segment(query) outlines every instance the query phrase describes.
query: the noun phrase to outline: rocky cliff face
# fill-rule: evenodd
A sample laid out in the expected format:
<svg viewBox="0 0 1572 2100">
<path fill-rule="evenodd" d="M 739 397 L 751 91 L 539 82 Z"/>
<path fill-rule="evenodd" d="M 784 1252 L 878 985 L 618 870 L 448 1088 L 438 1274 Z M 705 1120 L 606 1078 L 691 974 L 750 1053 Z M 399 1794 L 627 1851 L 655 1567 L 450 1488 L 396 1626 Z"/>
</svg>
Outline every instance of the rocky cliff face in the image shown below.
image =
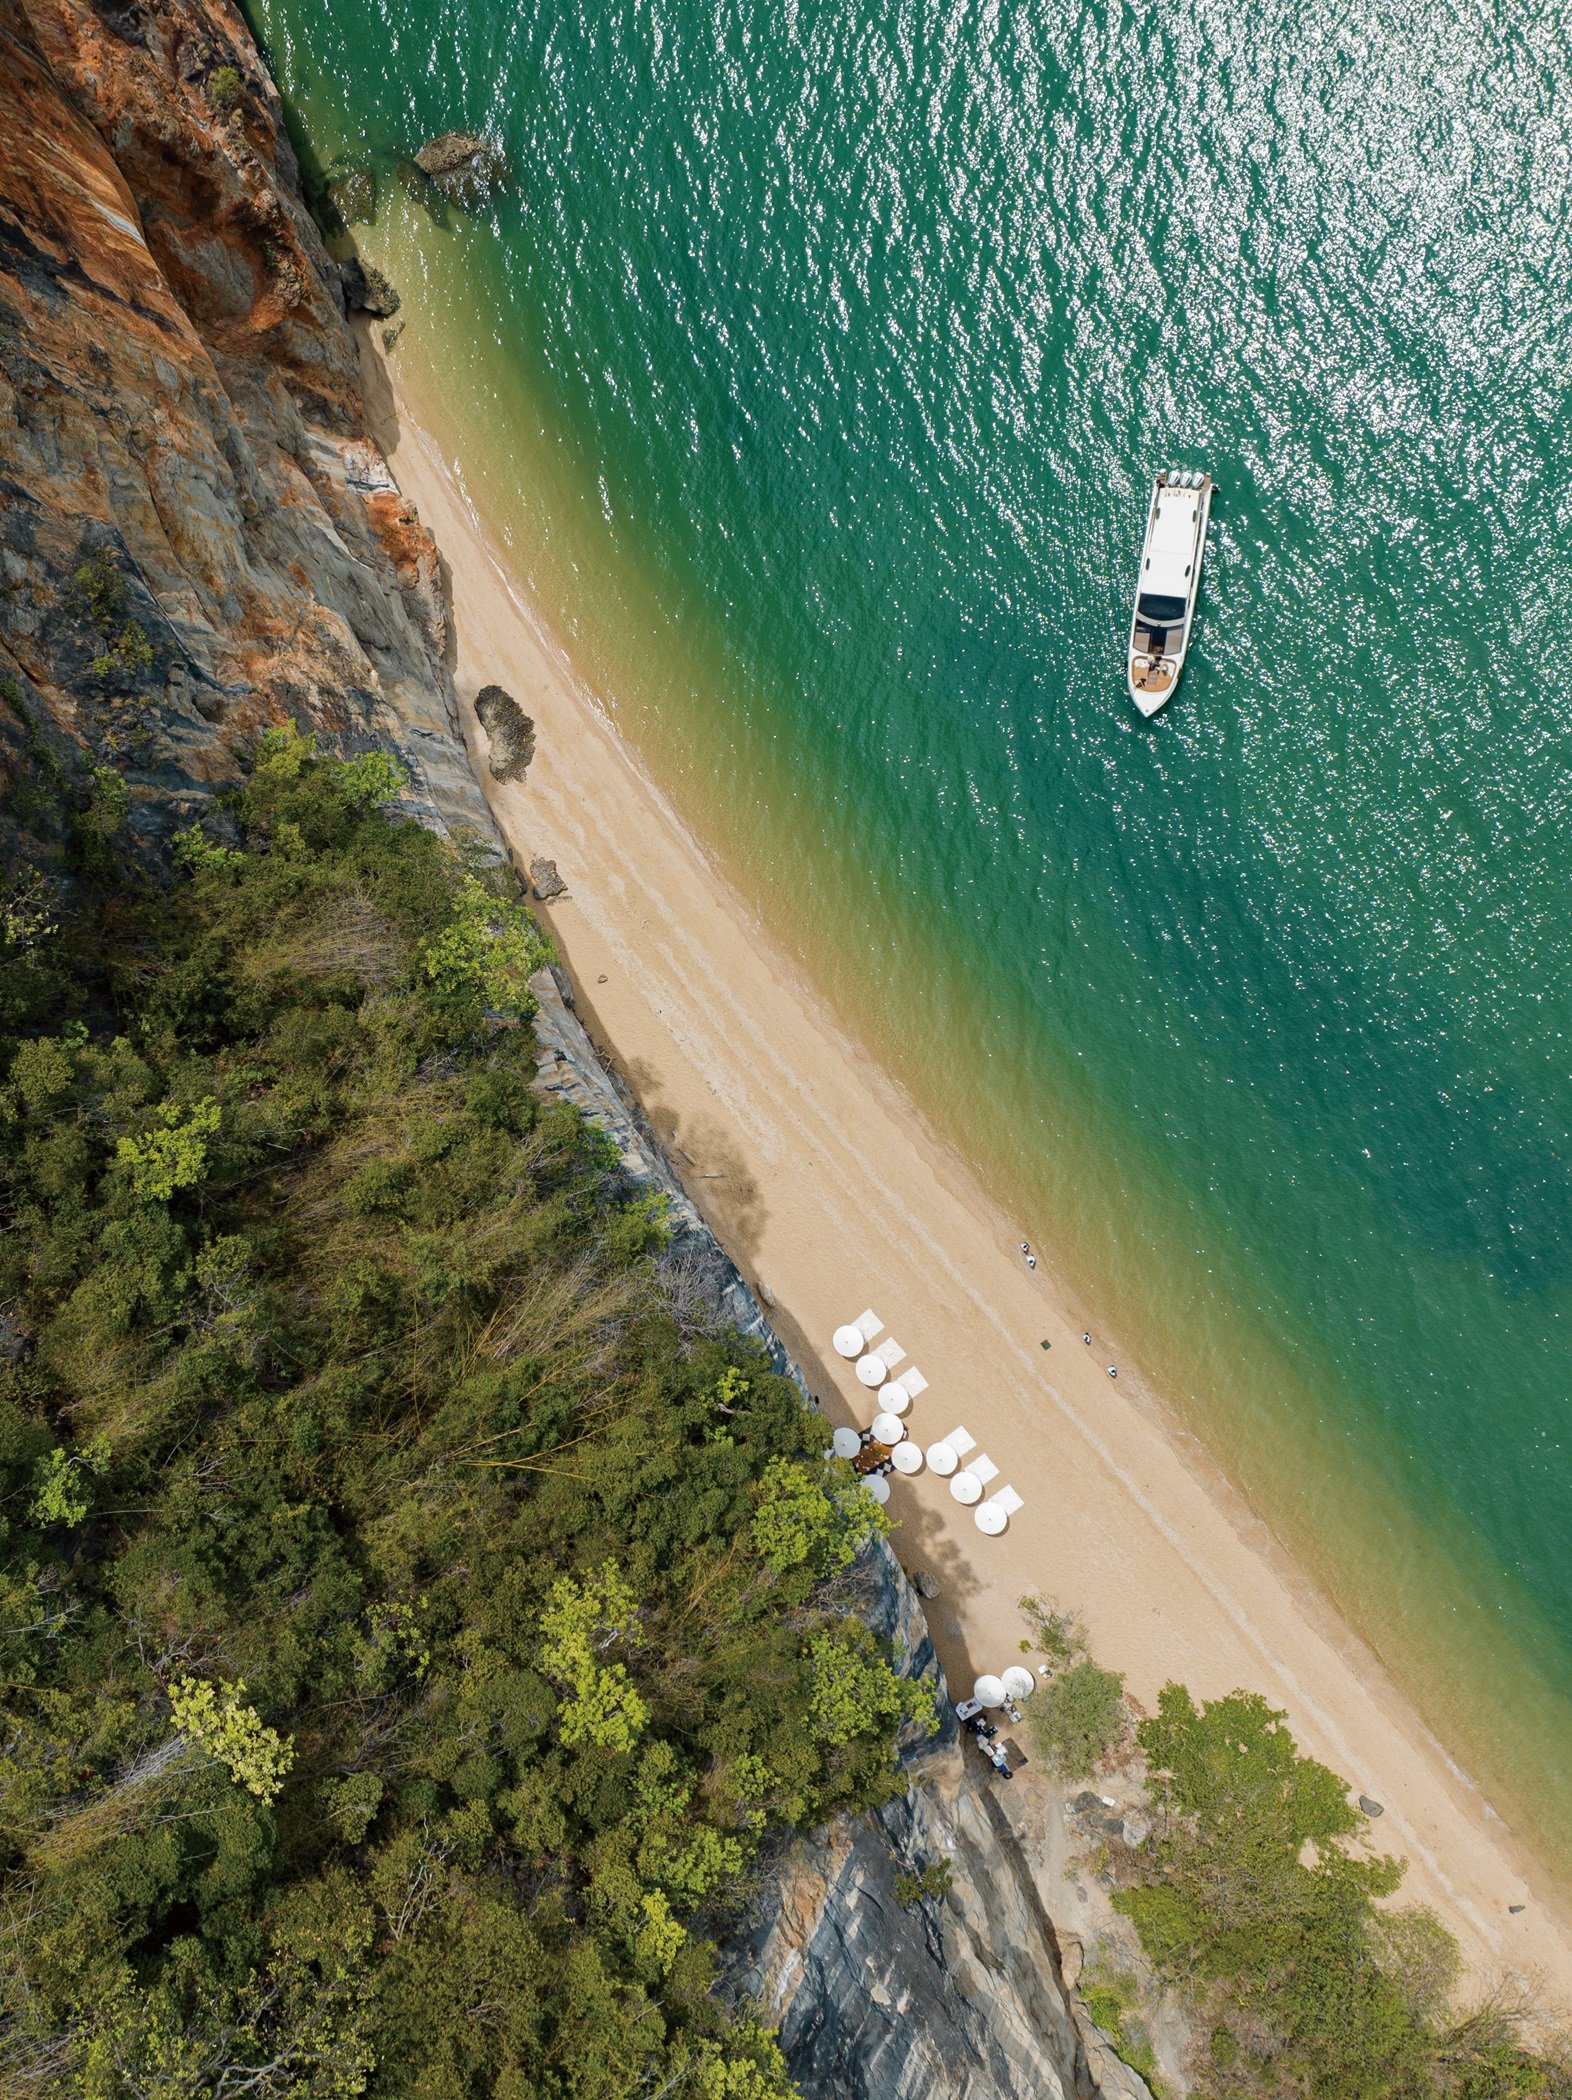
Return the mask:
<svg viewBox="0 0 1572 2100">
<path fill-rule="evenodd" d="M 304 209 L 276 95 L 238 14 L 222 0 L 0 0 L 0 794 L 0 877 L 49 853 L 50 798 L 26 795 L 29 770 L 51 763 L 82 797 L 111 777 L 136 837 L 149 844 L 201 813 L 263 725 L 292 718 L 342 749 L 389 748 L 411 767 L 411 814 L 448 829 L 493 830 L 456 729 L 437 551 L 368 436 L 338 278 Z M 732 1948 L 732 1986 L 763 1997 L 805 2093 L 870 2100 L 1057 2100 L 1146 2090 L 1103 2056 L 1064 1982 L 1055 1936 L 1024 1857 L 981 1770 L 964 1762 L 952 1727 L 935 1742 L 909 1745 L 913 1790 L 877 1817 L 838 1825 L 780 1857 L 755 1927 Z M 558 975 L 540 977 L 539 1085 L 593 1114 L 616 1138 L 629 1179 L 668 1195 L 673 1229 L 667 1287 L 759 1337 L 781 1370 L 796 1377 L 762 1310 L 675 1181 L 655 1139 L 595 1056 Z M 883 1546 L 861 1568 L 865 1609 L 911 1674 L 939 1676 L 919 1600 Z M 906 1908 L 894 1880 L 944 1858 L 951 1892 Z"/>
<path fill-rule="evenodd" d="M 24 715 L 69 768 L 112 767 L 125 783 L 132 826 L 152 833 L 186 821 L 262 725 L 292 717 L 343 747 L 395 747 L 412 767 L 417 814 L 490 828 L 454 727 L 437 551 L 368 436 L 337 275 L 302 204 L 277 96 L 237 11 L 210 0 L 0 0 L 0 643 L 0 768 L 25 765 Z"/>
</svg>

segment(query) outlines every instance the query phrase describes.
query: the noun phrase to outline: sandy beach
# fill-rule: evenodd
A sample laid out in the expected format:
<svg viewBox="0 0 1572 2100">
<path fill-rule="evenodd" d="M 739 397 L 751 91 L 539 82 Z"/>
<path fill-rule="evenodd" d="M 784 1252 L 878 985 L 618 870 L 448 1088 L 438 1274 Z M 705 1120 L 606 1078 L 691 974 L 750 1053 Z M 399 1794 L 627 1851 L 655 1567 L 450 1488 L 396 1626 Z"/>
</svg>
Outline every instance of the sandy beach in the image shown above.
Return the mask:
<svg viewBox="0 0 1572 2100">
<path fill-rule="evenodd" d="M 424 428 L 420 402 L 391 385 L 368 333 L 362 337 L 372 413 L 399 484 L 435 533 L 450 574 L 456 679 L 477 770 L 503 830 L 525 860 L 540 853 L 558 862 L 568 893 L 544 913 L 574 981 L 581 1018 L 639 1095 L 691 1193 L 766 1302 L 832 1422 L 868 1422 L 871 1397 L 829 1345 L 833 1329 L 871 1306 L 929 1383 L 907 1420 L 923 1445 L 963 1424 L 1025 1501 L 1004 1537 L 987 1540 L 932 1474 L 893 1484 L 894 1545 L 906 1565 L 931 1569 L 940 1587 L 928 1615 L 952 1685 L 1017 1658 L 1022 1593 L 1040 1589 L 1083 1616 L 1099 1660 L 1122 1671 L 1143 1706 L 1173 1677 L 1204 1698 L 1246 1686 L 1287 1710 L 1300 1743 L 1385 1807 L 1372 1840 L 1409 1859 L 1404 1900 L 1430 1903 L 1453 1929 L 1476 1973 L 1524 1975 L 1552 2002 L 1572 2008 L 1572 1921 L 1550 1884 L 1359 1641 L 1128 1369 L 1104 1334 L 1083 1345 L 1083 1321 L 1055 1286 L 1050 1249 L 1029 1273 L 1014 1228 L 865 1051 L 843 1029 L 684 825 L 541 625 Z M 537 721 L 538 752 L 524 786 L 493 783 L 470 704 L 478 687 L 502 683 Z"/>
</svg>

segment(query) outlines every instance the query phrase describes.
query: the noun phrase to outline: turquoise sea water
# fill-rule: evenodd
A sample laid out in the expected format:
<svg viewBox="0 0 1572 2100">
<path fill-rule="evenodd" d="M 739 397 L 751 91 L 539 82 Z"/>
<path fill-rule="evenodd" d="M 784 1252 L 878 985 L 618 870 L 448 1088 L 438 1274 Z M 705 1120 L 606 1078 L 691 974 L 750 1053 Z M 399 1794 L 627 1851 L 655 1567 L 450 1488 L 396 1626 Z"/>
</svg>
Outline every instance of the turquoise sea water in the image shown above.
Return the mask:
<svg viewBox="0 0 1572 2100">
<path fill-rule="evenodd" d="M 633 740 L 780 931 L 1181 1413 L 1384 1655 L 1495 1800 L 1565 1867 L 1572 1858 L 1572 1509 L 1566 1312 L 1572 1301 L 1572 994 L 1567 898 L 1572 624 L 1568 154 L 1572 66 L 1550 9 L 1305 0 L 1297 6 L 750 5 L 543 6 L 524 0 L 256 0 L 280 82 L 318 159 L 377 168 L 382 200 L 360 243 L 400 284 L 409 323 L 395 355 L 441 383 L 449 444 L 475 497 L 527 553 L 530 581 Z M 1122 648 L 1150 471 L 1162 463 L 1208 465 L 1219 479 L 1198 638 L 1176 704 L 1144 726 L 1123 698 Z M 462 124 L 505 139 L 514 183 L 486 212 L 433 218 L 392 171 L 426 136 Z"/>
</svg>

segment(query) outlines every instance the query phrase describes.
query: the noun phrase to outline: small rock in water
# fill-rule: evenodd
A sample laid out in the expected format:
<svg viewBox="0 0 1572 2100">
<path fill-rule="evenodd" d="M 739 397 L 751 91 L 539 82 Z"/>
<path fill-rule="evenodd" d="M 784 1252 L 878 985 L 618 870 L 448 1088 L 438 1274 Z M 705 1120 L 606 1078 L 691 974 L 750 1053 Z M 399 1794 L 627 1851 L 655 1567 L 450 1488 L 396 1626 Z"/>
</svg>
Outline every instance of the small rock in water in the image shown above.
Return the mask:
<svg viewBox="0 0 1572 2100">
<path fill-rule="evenodd" d="M 535 753 L 535 730 L 533 721 L 504 689 L 496 685 L 489 685 L 481 689 L 475 701 L 475 713 L 486 731 L 490 746 L 488 764 L 492 776 L 499 781 L 515 781 L 522 778 Z"/>
<path fill-rule="evenodd" d="M 350 168 L 333 177 L 327 185 L 326 197 L 332 209 L 344 224 L 369 223 L 374 219 L 378 193 L 376 176 L 370 168 Z"/>
<path fill-rule="evenodd" d="M 1362 1812 L 1372 1819 L 1380 1816 L 1385 1812 L 1382 1804 L 1368 1796 L 1361 1794 L 1358 1798 L 1358 1805 Z"/>
<path fill-rule="evenodd" d="M 531 860 L 529 871 L 530 881 L 537 899 L 543 902 L 550 902 L 566 893 L 567 886 L 562 878 L 554 861 L 540 857 Z"/>
<path fill-rule="evenodd" d="M 479 204 L 506 179 L 508 170 L 505 151 L 499 141 L 476 132 L 456 131 L 432 139 L 415 154 L 415 164 L 449 200 L 467 207 Z"/>
<path fill-rule="evenodd" d="M 340 263 L 339 270 L 346 308 L 350 311 L 363 311 L 377 318 L 387 318 L 398 311 L 401 303 L 399 295 L 382 272 L 358 257 L 351 257 Z"/>
</svg>

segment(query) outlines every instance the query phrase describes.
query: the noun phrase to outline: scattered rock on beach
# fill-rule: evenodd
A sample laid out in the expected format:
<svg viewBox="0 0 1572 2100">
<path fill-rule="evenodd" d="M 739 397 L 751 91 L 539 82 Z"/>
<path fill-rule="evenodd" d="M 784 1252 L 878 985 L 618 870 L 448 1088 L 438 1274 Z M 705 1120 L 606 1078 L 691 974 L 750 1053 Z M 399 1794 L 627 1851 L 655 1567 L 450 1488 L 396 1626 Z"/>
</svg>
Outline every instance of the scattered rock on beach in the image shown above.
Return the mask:
<svg viewBox="0 0 1572 2100">
<path fill-rule="evenodd" d="M 541 857 L 537 857 L 530 862 L 529 875 L 535 897 L 542 902 L 550 902 L 567 893 L 567 885 L 562 878 L 554 861 Z"/>
<path fill-rule="evenodd" d="M 338 265 L 346 307 L 351 312 L 362 311 L 378 318 L 387 318 L 397 312 L 401 304 L 400 296 L 380 270 L 358 257 L 350 257 Z"/>
<path fill-rule="evenodd" d="M 1380 1817 L 1385 1811 L 1382 1804 L 1368 1796 L 1361 1794 L 1358 1798 L 1358 1805 L 1362 1812 L 1372 1819 Z"/>
<path fill-rule="evenodd" d="M 1149 1817 L 1133 1811 L 1122 1820 L 1121 1833 L 1124 1844 L 1131 1849 L 1138 1849 L 1145 1845 L 1152 1833 L 1152 1825 Z"/>
<path fill-rule="evenodd" d="M 489 739 L 489 771 L 499 781 L 521 780 L 535 752 L 535 731 L 533 721 L 504 689 L 496 685 L 489 685 L 481 689 L 475 701 L 475 712 Z"/>
<path fill-rule="evenodd" d="M 909 1571 L 909 1579 L 920 1597 L 926 1600 L 934 1599 L 939 1594 L 939 1585 L 935 1576 L 928 1569 L 919 1568 Z"/>
<path fill-rule="evenodd" d="M 419 149 L 415 156 L 415 164 L 449 200 L 466 207 L 482 203 L 506 178 L 508 170 L 505 152 L 499 141 L 478 132 L 457 131 L 437 136 Z"/>
</svg>

